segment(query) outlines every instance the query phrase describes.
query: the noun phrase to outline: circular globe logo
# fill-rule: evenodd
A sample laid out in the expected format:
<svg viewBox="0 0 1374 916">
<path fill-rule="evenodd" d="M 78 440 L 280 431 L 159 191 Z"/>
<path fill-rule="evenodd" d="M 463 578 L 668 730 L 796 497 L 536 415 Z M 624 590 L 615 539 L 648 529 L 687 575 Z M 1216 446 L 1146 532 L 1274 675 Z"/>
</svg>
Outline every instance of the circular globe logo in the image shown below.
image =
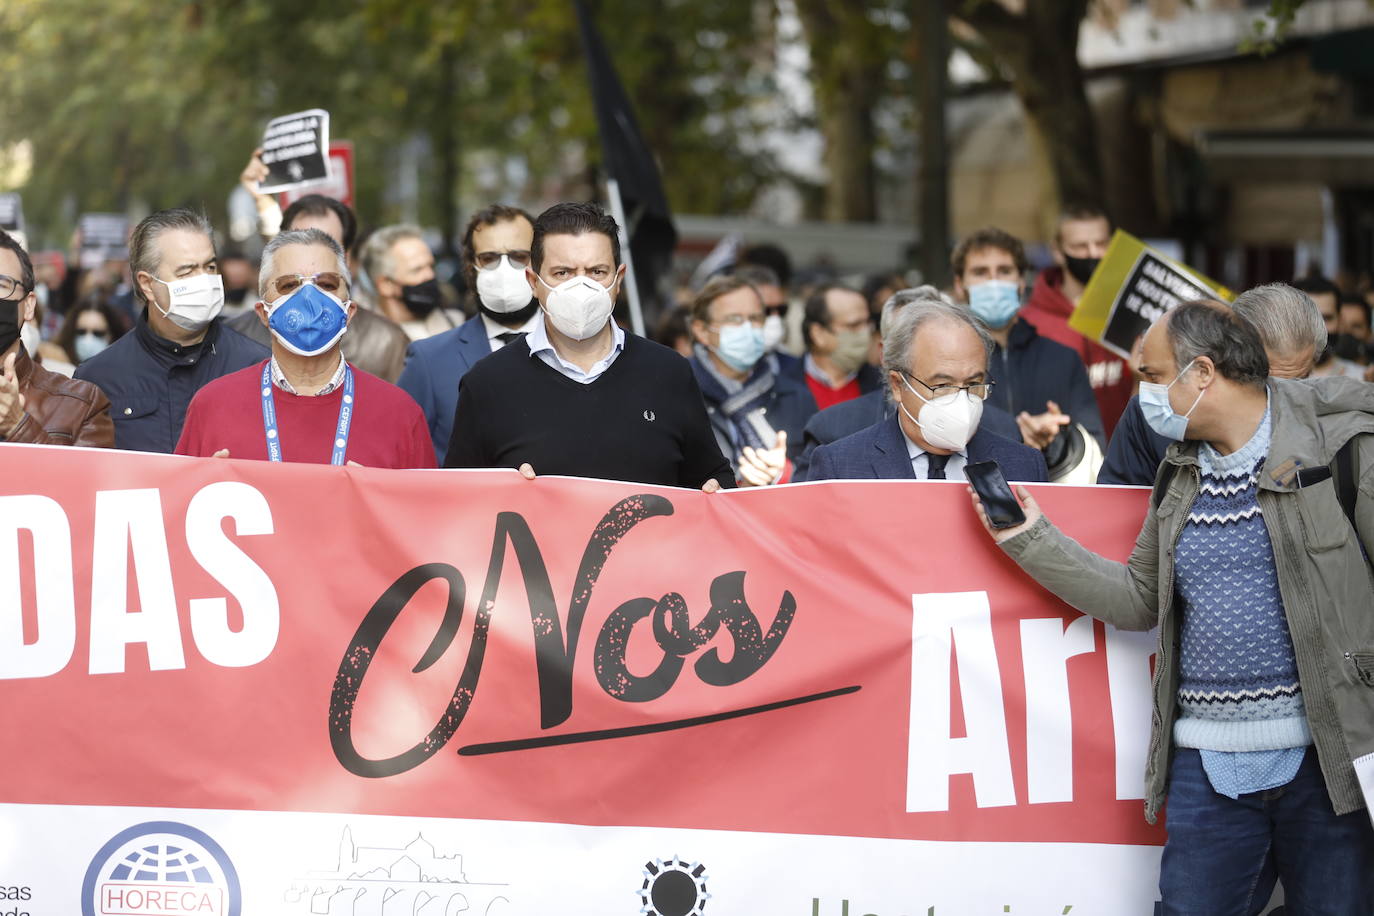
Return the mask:
<svg viewBox="0 0 1374 916">
<path fill-rule="evenodd" d="M 81 899 L 83 916 L 169 916 L 195 913 L 210 916 L 241 916 L 242 899 L 238 877 L 231 861 L 220 845 L 200 830 L 176 822 L 162 821 L 138 824 L 119 833 L 102 847 L 86 870 Z"/>
</svg>

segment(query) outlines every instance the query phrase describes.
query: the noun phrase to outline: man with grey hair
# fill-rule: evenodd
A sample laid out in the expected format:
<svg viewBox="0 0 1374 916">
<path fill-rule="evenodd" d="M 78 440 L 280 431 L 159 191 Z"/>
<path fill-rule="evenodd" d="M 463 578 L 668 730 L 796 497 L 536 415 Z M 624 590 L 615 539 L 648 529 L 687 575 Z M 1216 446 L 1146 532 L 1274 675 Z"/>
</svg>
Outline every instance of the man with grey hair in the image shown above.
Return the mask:
<svg viewBox="0 0 1374 916">
<path fill-rule="evenodd" d="M 811 459 L 818 447 L 841 439 L 893 416 L 898 408 L 885 387 L 815 413 L 803 429 L 801 456 L 795 459 L 794 481 L 808 479 Z M 880 334 L 884 339 L 895 315 L 909 303 L 921 301 L 937 301 L 952 304 L 946 296 L 934 287 L 925 285 L 920 287 L 896 291 L 887 301 L 880 314 Z M 990 402 L 984 402 L 980 427 L 1014 441 L 1020 441 L 1020 430 L 1014 418 L 1008 413 Z"/>
<path fill-rule="evenodd" d="M 363 245 L 362 264 L 376 294 L 376 307 L 383 315 L 401 326 L 412 341 L 423 339 L 459 326 L 465 319 L 461 312 L 445 307 L 443 293 L 435 272 L 435 258 L 418 228 L 410 225 L 394 225 L 377 229 Z"/>
<path fill-rule="evenodd" d="M 178 440 L 191 399 L 206 383 L 266 358 L 268 350 L 227 327 L 219 315 L 225 301 L 211 228 L 203 214 L 179 208 L 155 212 L 136 225 L 129 239 L 130 267 L 136 297 L 144 306 L 134 328 L 101 353 L 80 364 L 74 377 L 96 384 L 109 400 L 117 449 L 170 453 Z"/>
<path fill-rule="evenodd" d="M 411 397 L 397 387 L 348 364 L 339 346 L 357 306 L 350 300 L 350 281 L 344 253 L 336 240 L 318 229 L 282 232 L 264 247 L 256 312 L 273 338 L 271 358 L 208 384 L 192 401 L 176 453 L 186 455 L 396 468 L 432 468 L 436 462 L 423 413 Z"/>
<path fill-rule="evenodd" d="M 1270 375 L 1279 378 L 1309 378 L 1327 343 L 1327 327 L 1318 305 L 1304 292 L 1282 283 L 1272 283 L 1242 292 L 1230 306 L 1233 311 L 1251 323 L 1258 332 L 1268 358 Z M 1145 421 L 1138 398 L 1133 397 L 1127 406 L 1109 444 L 1106 456 L 1097 478 L 1097 483 L 1151 485 L 1170 441 L 1152 430 Z"/>
<path fill-rule="evenodd" d="M 905 296 L 900 291 L 884 306 L 883 363 L 890 395 L 897 413 L 849 436 L 816 449 L 805 479 L 965 479 L 964 468 L 969 462 L 996 461 L 1010 480 L 1045 481 L 1047 472 L 1042 452 L 980 427 L 984 403 L 993 385 L 988 376 L 988 361 L 994 346 L 988 331 L 966 310 L 954 305 L 926 287 Z"/>
<path fill-rule="evenodd" d="M 1146 332 L 1141 351 L 1141 403 L 1151 428 L 1172 441 L 1134 548 L 1125 564 L 1092 553 L 1050 524 L 1025 488 L 1017 488 L 1027 521 L 988 533 L 1035 580 L 1073 607 L 1124 630 L 1157 630 L 1152 727 L 1145 777 L 1145 816 L 1153 823 L 1167 799 L 1167 829 L 1159 882 L 1164 915 L 1250 914 L 1269 898 L 1278 872 L 1289 908 L 1299 913 L 1366 914 L 1374 911 L 1374 835 L 1367 809 L 1374 776 L 1374 582 L 1366 566 L 1374 548 L 1374 388 L 1352 379 L 1270 380 L 1264 344 L 1252 323 L 1217 302 L 1199 301 L 1178 304 Z"/>
</svg>

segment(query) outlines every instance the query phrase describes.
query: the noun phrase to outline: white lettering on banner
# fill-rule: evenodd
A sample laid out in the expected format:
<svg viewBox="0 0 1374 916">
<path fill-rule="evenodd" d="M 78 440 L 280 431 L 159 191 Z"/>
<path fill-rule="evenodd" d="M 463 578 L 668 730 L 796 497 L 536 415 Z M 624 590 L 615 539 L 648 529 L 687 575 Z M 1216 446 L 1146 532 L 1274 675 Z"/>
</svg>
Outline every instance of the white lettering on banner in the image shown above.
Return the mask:
<svg viewBox="0 0 1374 916">
<path fill-rule="evenodd" d="M 92 592 L 89 673 L 123 673 L 127 646 L 134 643 L 146 643 L 150 670 L 182 669 L 185 663 L 159 490 L 153 489 L 115 491 L 98 491 L 96 501 L 91 579 Z M 128 611 L 128 574 L 131 552 L 140 610 Z"/>
<path fill-rule="evenodd" d="M 1106 641 L 1106 655 L 1116 754 L 1116 792 L 1118 800 L 1141 799 L 1145 797 L 1143 775 L 1147 758 L 1151 721 L 1151 662 L 1156 646 L 1156 631 L 1137 632 L 1109 629 Z"/>
<path fill-rule="evenodd" d="M 949 778 L 957 774 L 972 774 L 978 808 L 1015 805 L 1001 675 L 994 644 L 988 595 L 985 591 L 913 595 L 912 683 L 908 759 L 907 812 L 949 811 Z M 1093 618 L 1080 615 L 1065 626 L 1062 618 L 1036 618 L 1020 620 L 1026 736 L 1027 795 L 1030 803 L 1073 802 L 1073 722 L 1067 663 L 1070 658 L 1097 651 Z M 1114 732 L 1116 798 L 1122 800 L 1144 799 L 1144 771 L 1150 731 L 1150 663 L 1156 634 L 1118 631 L 1108 627 L 1105 641 L 1107 673 Z M 966 737 L 952 737 L 951 659 L 956 658 Z"/>
<path fill-rule="evenodd" d="M 97 491 L 91 551 L 89 673 L 94 674 L 124 673 L 128 645 L 146 644 L 150 671 L 186 668 L 181 626 L 159 489 Z M 188 607 L 190 630 L 196 648 L 207 661 L 223 667 L 249 667 L 266 659 L 276 646 L 280 628 L 280 602 L 270 577 L 234 542 L 233 537 L 274 534 L 271 508 L 262 493 L 247 484 L 227 481 L 210 484 L 194 494 L 185 512 L 185 537 L 191 556 L 228 594 L 190 599 Z M 49 677 L 65 669 L 74 654 L 77 629 L 72 535 L 69 521 L 60 503 L 41 495 L 0 496 L 0 679 Z M 27 577 L 33 581 L 36 631 L 26 643 L 24 629 L 24 585 Z M 30 532 L 33 543 L 31 577 L 21 545 L 20 531 Z M 242 626 L 231 629 L 228 599 L 232 597 L 242 610 Z M 133 570 L 137 609 L 130 610 L 129 568 Z M 233 535 L 225 534 L 224 520 L 234 521 Z"/>
<path fill-rule="evenodd" d="M 212 484 L 199 491 L 189 505 L 186 517 L 186 541 L 195 560 L 237 600 L 242 610 L 243 626 L 237 633 L 229 629 L 227 600 L 223 597 L 192 599 L 189 604 L 192 638 L 206 660 L 224 667 L 247 667 L 265 660 L 276 645 L 280 625 L 279 600 L 269 576 L 226 536 L 221 524 L 225 518 L 234 519 L 236 536 L 273 534 L 271 510 L 262 494 L 248 484 L 224 481 Z"/>
<path fill-rule="evenodd" d="M 991 627 L 991 611 L 986 591 L 972 592 L 913 595 L 912 696 L 909 731 L 907 812 L 944 811 L 949 809 L 949 776 L 956 774 L 972 774 L 978 808 L 1016 805 L 1000 676 Z M 957 652 L 960 691 L 967 737 L 951 738 L 951 651 Z"/>
<path fill-rule="evenodd" d="M 1028 800 L 1032 803 L 1067 802 L 1073 800 L 1073 749 L 1072 716 L 1067 667 L 1068 658 L 1095 651 L 1095 636 L 1092 617 L 1081 616 L 1065 626 L 1061 618 L 1024 619 L 1020 623 L 1025 699 L 1027 714 L 1026 745 L 1028 780 Z"/>
<path fill-rule="evenodd" d="M 75 649 L 76 626 L 70 527 L 65 512 L 56 501 L 41 495 L 0 496 L 0 679 L 46 677 L 61 671 L 70 661 Z M 34 559 L 37 633 L 33 642 L 26 644 L 23 631 L 21 564 L 19 530 L 26 530 L 32 535 Z"/>
</svg>

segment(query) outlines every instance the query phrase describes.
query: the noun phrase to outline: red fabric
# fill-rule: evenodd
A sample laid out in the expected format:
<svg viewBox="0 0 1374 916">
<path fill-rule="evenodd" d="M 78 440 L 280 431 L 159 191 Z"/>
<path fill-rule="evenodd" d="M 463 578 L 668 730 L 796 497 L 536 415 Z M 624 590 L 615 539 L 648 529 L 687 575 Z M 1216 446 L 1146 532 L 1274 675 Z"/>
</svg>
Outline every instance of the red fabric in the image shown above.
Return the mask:
<svg viewBox="0 0 1374 916">
<path fill-rule="evenodd" d="M 0 730 L 7 747 L 0 805 L 122 806 L 100 823 L 133 823 L 130 806 L 326 812 L 661 828 L 620 861 L 634 887 L 638 864 L 659 853 L 670 831 L 699 830 L 980 842 L 1162 843 L 1164 832 L 1141 818 L 1154 636 L 1107 631 L 1060 603 L 998 550 L 976 519 L 962 483 L 926 481 L 839 481 L 717 492 L 549 477 L 527 482 L 511 470 L 427 472 L 203 460 L 109 450 L 14 445 L 3 449 L 7 480 L 23 481 L 0 520 L 16 582 L 0 590 L 35 642 L 24 646 L 17 624 L 0 635 Z M 1150 496 L 1148 488 L 1030 486 L 1048 516 L 1087 548 L 1119 561 L 1128 557 Z M 928 740 L 968 742 L 956 758 L 932 748 L 924 762 L 954 770 L 912 780 L 910 762 Z M 985 760 L 1006 776 L 1006 791 L 988 800 L 983 776 L 969 778 L 965 761 Z M 948 788 L 944 803 L 907 810 L 915 784 Z M 939 525 L 940 551 L 912 549 L 922 533 Z M 911 710 L 939 711 L 939 718 L 913 730 Z M 861 906 L 853 912 L 916 913 L 913 907 Z M 730 912 L 815 912 L 801 905 Z M 1126 904 L 1073 912 L 1133 912 Z M 322 845 L 301 860 L 321 861 Z"/>
<path fill-rule="evenodd" d="M 818 410 L 822 410 L 840 403 L 857 398 L 862 394 L 857 377 L 839 388 L 833 388 L 820 382 L 807 373 L 805 381 L 816 402 Z"/>
<path fill-rule="evenodd" d="M 410 396 L 397 387 L 354 367 L 355 401 L 346 458 L 368 467 L 397 468 L 435 468 L 435 454 L 422 411 Z M 210 382 L 196 394 L 189 407 L 183 431 L 175 450 L 176 454 L 209 457 L 221 449 L 228 449 L 232 458 L 268 460 L 260 391 L 263 362 Z M 329 464 L 343 392 L 341 388 L 325 396 L 294 396 L 274 387 L 273 392 L 284 462 Z"/>
<path fill-rule="evenodd" d="M 1020 314 L 1032 324 L 1040 334 L 1069 347 L 1079 354 L 1086 367 L 1107 435 L 1110 437 L 1133 392 L 1134 380 L 1128 363 L 1109 350 L 1069 326 L 1068 320 L 1075 306 L 1063 293 L 1063 270 L 1052 266 L 1041 272 L 1037 278 L 1029 301 Z"/>
</svg>

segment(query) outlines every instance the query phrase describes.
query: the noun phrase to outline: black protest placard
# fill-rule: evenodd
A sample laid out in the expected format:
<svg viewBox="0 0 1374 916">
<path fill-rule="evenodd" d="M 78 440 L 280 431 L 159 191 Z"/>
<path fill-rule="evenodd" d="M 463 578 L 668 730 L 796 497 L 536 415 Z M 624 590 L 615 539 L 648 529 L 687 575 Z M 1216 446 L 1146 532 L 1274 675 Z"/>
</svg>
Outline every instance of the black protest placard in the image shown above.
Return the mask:
<svg viewBox="0 0 1374 916">
<path fill-rule="evenodd" d="M 80 267 L 90 269 L 100 266 L 105 260 L 128 260 L 127 242 L 129 229 L 127 216 L 115 213 L 88 213 L 81 216 L 78 225 L 81 237 L 80 256 Z"/>
<path fill-rule="evenodd" d="M 11 233 L 24 231 L 24 224 L 21 194 L 14 192 L 0 194 L 0 230 Z"/>
<path fill-rule="evenodd" d="M 266 126 L 262 143 L 262 160 L 269 170 L 269 177 L 260 183 L 259 191 L 263 194 L 290 190 L 327 181 L 330 175 L 328 154 L 329 140 L 329 113 L 321 108 L 272 119 Z"/>
<path fill-rule="evenodd" d="M 1102 341 L 1118 352 L 1129 354 L 1136 340 L 1161 316 L 1180 302 L 1196 299 L 1215 299 L 1218 293 L 1201 284 L 1197 279 L 1146 248 L 1141 251 L 1139 258 L 1120 289 L 1103 333 Z"/>
</svg>

